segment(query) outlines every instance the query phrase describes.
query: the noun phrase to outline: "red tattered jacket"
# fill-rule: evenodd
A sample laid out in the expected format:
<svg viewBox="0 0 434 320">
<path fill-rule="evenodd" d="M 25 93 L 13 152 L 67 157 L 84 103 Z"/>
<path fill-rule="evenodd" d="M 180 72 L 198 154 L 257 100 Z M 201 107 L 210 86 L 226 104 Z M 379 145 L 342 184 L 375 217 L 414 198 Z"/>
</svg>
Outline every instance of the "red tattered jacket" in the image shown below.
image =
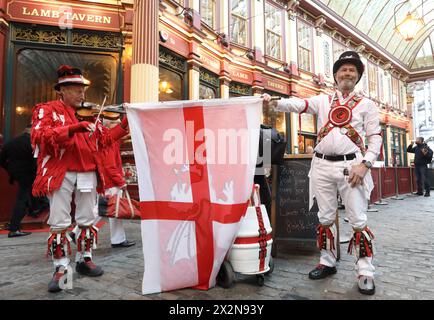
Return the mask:
<svg viewBox="0 0 434 320">
<path fill-rule="evenodd" d="M 102 169 L 105 180 L 105 186 L 104 186 L 106 190 L 113 187 L 117 187 L 121 188 L 126 184 L 123 173 L 122 166 L 122 162 L 120 152 L 120 141 L 114 141 L 110 146 L 101 150 L 100 151 L 99 159 L 105 164 Z"/>
<path fill-rule="evenodd" d="M 61 100 L 57 100 L 36 105 L 33 109 L 31 137 L 32 146 L 37 157 L 37 175 L 33 185 L 32 192 L 34 196 L 40 196 L 50 194 L 61 187 L 66 171 L 81 172 L 88 172 L 97 170 L 98 174 L 98 191 L 100 192 L 105 189 L 105 180 L 104 173 L 102 169 L 104 163 L 98 157 L 98 150 L 109 147 L 116 141 L 128 133 L 128 132 L 119 125 L 111 129 L 106 128 L 99 123 L 96 130 L 89 138 L 89 132 L 83 133 L 76 133 L 71 137 L 69 137 L 69 126 L 79 122 L 75 116 L 75 109 L 66 105 Z"/>
</svg>

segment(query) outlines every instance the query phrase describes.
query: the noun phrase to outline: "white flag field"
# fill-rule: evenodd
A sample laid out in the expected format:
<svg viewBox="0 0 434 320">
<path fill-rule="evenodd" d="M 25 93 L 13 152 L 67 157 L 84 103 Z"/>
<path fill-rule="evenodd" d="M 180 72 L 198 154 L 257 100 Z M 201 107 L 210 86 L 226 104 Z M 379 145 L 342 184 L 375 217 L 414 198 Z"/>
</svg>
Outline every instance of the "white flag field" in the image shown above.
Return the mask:
<svg viewBox="0 0 434 320">
<path fill-rule="evenodd" d="M 254 97 L 190 101 L 180 101 L 159 103 L 127 104 L 127 111 L 137 171 L 142 220 L 141 225 L 144 260 L 144 272 L 142 290 L 143 294 L 155 293 L 189 287 L 206 290 L 214 286 L 219 269 L 239 230 L 240 220 L 245 214 L 252 189 L 258 150 L 262 105 L 262 99 Z"/>
</svg>

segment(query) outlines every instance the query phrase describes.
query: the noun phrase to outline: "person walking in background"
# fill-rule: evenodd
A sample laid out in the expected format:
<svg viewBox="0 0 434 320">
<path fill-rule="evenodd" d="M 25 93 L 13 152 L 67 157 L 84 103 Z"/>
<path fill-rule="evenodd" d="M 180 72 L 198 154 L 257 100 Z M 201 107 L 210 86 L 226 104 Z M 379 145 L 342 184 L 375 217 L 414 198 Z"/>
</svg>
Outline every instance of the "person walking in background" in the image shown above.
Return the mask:
<svg viewBox="0 0 434 320">
<path fill-rule="evenodd" d="M 33 211 L 33 206 L 35 203 L 35 199 L 32 199 L 32 187 L 36 174 L 36 160 L 34 159 L 30 140 L 30 133 L 31 125 L 28 125 L 22 134 L 11 140 L 5 144 L 0 153 L 0 165 L 8 172 L 10 185 L 17 181 L 18 185 L 18 190 L 10 221 L 8 237 L 17 237 L 30 235 L 32 232 L 24 232 L 20 230 L 21 222 L 26 214 Z"/>
<path fill-rule="evenodd" d="M 431 163 L 433 155 L 433 152 L 425 142 L 423 137 L 418 137 L 415 141 L 411 141 L 411 142 L 407 149 L 407 152 L 415 154 L 414 158 L 415 170 L 416 179 L 418 188 L 416 195 L 423 195 L 426 197 L 430 197 L 430 182 L 429 173 L 427 165 Z M 423 189 L 425 189 L 425 194 L 423 194 Z"/>
</svg>

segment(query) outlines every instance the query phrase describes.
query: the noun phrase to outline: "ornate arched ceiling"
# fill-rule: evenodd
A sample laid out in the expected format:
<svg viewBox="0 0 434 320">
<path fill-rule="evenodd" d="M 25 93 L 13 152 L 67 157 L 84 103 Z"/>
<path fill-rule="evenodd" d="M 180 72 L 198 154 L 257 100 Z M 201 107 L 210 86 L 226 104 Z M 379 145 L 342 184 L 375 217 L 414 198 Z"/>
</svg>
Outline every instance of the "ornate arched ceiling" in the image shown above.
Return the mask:
<svg viewBox="0 0 434 320">
<path fill-rule="evenodd" d="M 314 0 L 314 2 L 321 3 L 325 5 L 338 16 L 350 24 L 384 49 L 405 65 L 412 70 L 423 68 L 430 68 L 434 67 L 434 0 L 410 0 L 406 1 L 402 0 Z M 418 32 L 413 40 L 409 41 L 405 41 L 395 30 L 395 26 L 394 11 L 396 11 L 396 23 L 400 23 L 409 11 L 416 11 L 419 17 L 423 17 L 425 24 L 423 28 Z"/>
</svg>

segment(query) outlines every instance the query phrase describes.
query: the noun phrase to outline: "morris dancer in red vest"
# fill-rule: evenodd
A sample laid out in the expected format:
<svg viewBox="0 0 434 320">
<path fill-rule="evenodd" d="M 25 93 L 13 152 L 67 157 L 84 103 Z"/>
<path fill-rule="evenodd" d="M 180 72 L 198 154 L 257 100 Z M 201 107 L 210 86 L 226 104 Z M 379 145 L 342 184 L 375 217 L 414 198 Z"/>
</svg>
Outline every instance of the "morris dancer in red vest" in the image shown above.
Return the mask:
<svg viewBox="0 0 434 320">
<path fill-rule="evenodd" d="M 103 269 L 92 262 L 92 249 L 96 247 L 98 231 L 92 224 L 95 218 L 93 213 L 96 197 L 98 183 L 102 191 L 104 187 L 104 177 L 100 169 L 101 163 L 96 157 L 98 149 L 105 148 L 128 133 L 127 128 L 127 118 L 119 125 L 110 130 L 104 127 L 99 123 L 79 122 L 75 115 L 75 110 L 84 100 L 86 87 L 90 84 L 83 76 L 79 69 L 63 65 L 58 68 L 58 82 L 54 87 L 61 99 L 36 105 L 33 109 L 31 139 L 37 161 L 37 176 L 33 185 L 33 196 L 47 195 L 50 202 L 50 214 L 48 222 L 51 228 L 48 240 L 48 254 L 52 256 L 55 270 L 53 277 L 48 286 L 49 292 L 57 292 L 63 289 L 63 283 L 59 283 L 69 267 L 70 239 L 67 229 L 71 224 L 71 200 L 74 192 L 76 205 L 75 216 L 79 231 L 76 236 L 77 245 L 76 270 L 79 274 L 94 277 L 103 275 Z M 97 182 L 97 171 L 100 178 Z"/>
<path fill-rule="evenodd" d="M 354 249 L 357 258 L 356 267 L 358 274 L 358 286 L 361 293 L 371 295 L 375 293 L 374 276 L 375 269 L 372 263 L 373 253 L 373 235 L 367 226 L 367 201 L 373 188 L 373 183 L 370 171 L 372 164 L 377 158 L 381 151 L 382 141 L 378 110 L 374 102 L 354 92 L 355 85 L 359 82 L 364 71 L 364 66 L 358 54 L 352 51 L 347 51 L 342 54 L 334 64 L 333 71 L 336 86 L 336 90 L 332 96 L 320 95 L 307 99 L 291 98 L 278 101 L 274 100 L 268 95 L 264 95 L 264 104 L 272 106 L 278 111 L 317 114 L 318 118 L 318 124 L 322 127 L 318 134 L 318 139 L 309 175 L 314 197 L 316 198 L 319 208 L 318 216 L 320 224 L 317 229 L 317 243 L 321 253 L 320 262 L 315 269 L 309 273 L 309 278 L 314 280 L 323 278 L 336 273 L 336 229 L 334 222 L 336 217 L 337 201 L 336 195 L 338 190 L 344 200 L 347 217 L 354 231 L 348 250 L 349 254 Z M 365 149 L 364 140 L 366 136 L 369 148 Z"/>
</svg>

